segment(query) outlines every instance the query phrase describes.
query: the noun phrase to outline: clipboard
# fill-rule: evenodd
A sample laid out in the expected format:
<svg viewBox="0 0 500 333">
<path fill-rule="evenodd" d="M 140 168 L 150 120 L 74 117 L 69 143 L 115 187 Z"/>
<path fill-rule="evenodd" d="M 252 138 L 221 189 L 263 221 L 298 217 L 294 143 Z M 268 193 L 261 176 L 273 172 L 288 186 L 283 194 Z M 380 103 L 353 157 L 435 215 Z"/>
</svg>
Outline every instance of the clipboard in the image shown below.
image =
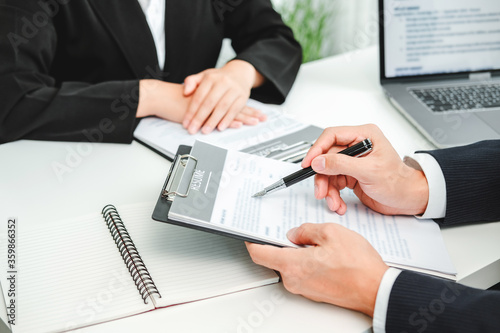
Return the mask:
<svg viewBox="0 0 500 333">
<path fill-rule="evenodd" d="M 193 229 L 244 241 L 266 245 L 271 245 L 284 247 L 284 245 L 270 242 L 266 242 L 259 239 L 217 230 L 210 228 L 179 221 L 169 218 L 169 212 L 176 197 L 187 197 L 190 192 L 190 186 L 198 160 L 196 157 L 191 155 L 192 146 L 180 145 L 170 168 L 154 209 L 152 216 L 153 220 Z"/>
<path fill-rule="evenodd" d="M 340 223 L 366 238 L 375 237 L 381 240 L 376 249 L 390 266 L 414 270 L 442 277 L 453 279 L 455 274 L 453 266 L 447 255 L 439 229 L 435 223 L 424 223 L 410 216 L 394 216 L 389 219 L 363 205 L 352 191 L 345 193 L 344 198 L 349 208 L 343 217 L 329 210 L 325 205 L 318 205 L 317 200 L 312 196 L 313 184 L 306 181 L 286 191 L 280 191 L 259 204 L 245 199 L 251 197 L 255 189 L 261 189 L 263 183 L 290 173 L 298 167 L 290 163 L 218 147 L 198 140 L 193 146 L 180 146 L 163 186 L 152 216 L 154 220 L 254 243 L 284 247 L 303 247 L 289 241 L 286 237 L 286 231 L 305 222 L 316 223 Z M 388 253 L 384 244 L 390 244 L 396 248 L 400 243 L 412 244 L 411 249 L 401 248 L 400 254 Z M 418 239 L 434 239 L 430 246 L 420 247 Z M 424 251 L 425 256 L 408 256 L 406 251 Z M 388 229 L 397 230 L 398 237 L 385 233 Z M 203 181 L 197 179 L 201 171 L 205 171 Z M 440 263 L 436 265 L 436 253 L 438 253 Z M 196 186 L 197 182 L 201 182 L 201 187 Z"/>
<path fill-rule="evenodd" d="M 168 219 L 168 214 L 174 199 L 180 189 L 179 188 L 180 182 L 186 170 L 187 163 L 186 160 L 189 159 L 197 160 L 190 155 L 191 150 L 191 146 L 180 145 L 171 165 L 166 179 L 159 196 L 153 212 L 152 218 L 157 221 L 179 225 L 181 223 Z M 188 195 L 188 192 L 187 192 L 182 195 Z"/>
</svg>

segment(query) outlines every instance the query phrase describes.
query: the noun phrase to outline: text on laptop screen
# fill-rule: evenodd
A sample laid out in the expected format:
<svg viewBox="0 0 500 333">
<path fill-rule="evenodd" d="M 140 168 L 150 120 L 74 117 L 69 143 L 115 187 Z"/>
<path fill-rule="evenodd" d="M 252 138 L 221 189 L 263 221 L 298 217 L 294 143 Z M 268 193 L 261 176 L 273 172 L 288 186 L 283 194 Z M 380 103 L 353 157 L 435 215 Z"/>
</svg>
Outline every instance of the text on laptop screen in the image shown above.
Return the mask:
<svg viewBox="0 0 500 333">
<path fill-rule="evenodd" d="M 465 72 L 500 69 L 500 0 L 419 0 L 384 0 L 385 78 L 408 76 Z"/>
</svg>

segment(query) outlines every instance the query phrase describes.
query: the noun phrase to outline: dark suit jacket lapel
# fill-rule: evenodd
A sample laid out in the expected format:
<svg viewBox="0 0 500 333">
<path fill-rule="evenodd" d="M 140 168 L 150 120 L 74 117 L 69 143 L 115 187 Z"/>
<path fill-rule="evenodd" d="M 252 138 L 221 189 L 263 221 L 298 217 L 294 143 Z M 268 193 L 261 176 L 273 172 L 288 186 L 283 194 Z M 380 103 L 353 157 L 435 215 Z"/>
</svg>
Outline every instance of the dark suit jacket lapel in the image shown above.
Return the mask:
<svg viewBox="0 0 500 333">
<path fill-rule="evenodd" d="M 125 56 L 129 64 L 136 76 L 140 79 L 151 76 L 158 64 L 157 54 L 153 38 L 144 14 L 140 5 L 137 0 L 88 0 L 95 11 L 114 38 Z M 103 53 L 107 50 L 101 50 Z"/>
<path fill-rule="evenodd" d="M 216 29 L 213 24 L 207 23 L 215 19 L 212 15 L 212 1 L 204 0 L 184 0 L 176 1 L 166 0 L 165 27 L 166 60 L 164 68 L 165 74 L 169 82 L 182 83 L 186 76 L 200 72 L 215 65 L 217 56 L 214 61 L 210 55 L 216 54 L 218 56 L 220 49 L 216 35 L 205 34 L 208 31 L 203 31 L 205 37 L 199 36 L 199 26 L 209 28 L 208 34 Z"/>
</svg>

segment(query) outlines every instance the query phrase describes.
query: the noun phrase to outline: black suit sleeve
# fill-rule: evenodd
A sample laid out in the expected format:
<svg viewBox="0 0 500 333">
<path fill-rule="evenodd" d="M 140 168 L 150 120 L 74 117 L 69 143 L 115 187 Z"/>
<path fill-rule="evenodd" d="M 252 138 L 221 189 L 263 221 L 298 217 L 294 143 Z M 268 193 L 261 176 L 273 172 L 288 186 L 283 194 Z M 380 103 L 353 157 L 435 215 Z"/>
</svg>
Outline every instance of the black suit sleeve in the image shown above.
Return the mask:
<svg viewBox="0 0 500 333">
<path fill-rule="evenodd" d="M 252 64 L 268 81 L 262 86 L 252 91 L 252 97 L 264 102 L 279 104 L 283 103 L 294 82 L 302 61 L 302 48 L 294 38 L 293 33 L 283 22 L 280 16 L 273 8 L 269 0 L 254 0 L 250 1 L 238 0 L 236 1 L 221 1 L 225 10 L 219 10 L 219 18 L 225 21 L 225 35 L 232 40 L 232 46 L 237 54 L 236 59 L 244 60 Z"/>
<path fill-rule="evenodd" d="M 500 328 L 500 292 L 475 289 L 442 279 L 407 271 L 403 271 L 395 281 L 390 295 L 386 320 L 386 332 L 498 332 Z M 485 141 L 466 146 L 425 152 L 430 154 L 437 160 L 445 177 L 447 196 L 446 218 L 436 221 L 446 225 L 468 222 L 500 221 L 500 140 L 495 141 Z"/>
<path fill-rule="evenodd" d="M 427 333 L 440 332 L 498 332 L 500 328 L 500 291 L 486 291 L 468 287 L 452 282 L 413 272 L 404 271 L 397 278 L 391 292 L 386 321 L 386 332 L 409 332 Z"/>
<path fill-rule="evenodd" d="M 77 82 L 64 82 L 57 84 L 55 79 L 48 74 L 55 56 L 58 37 L 52 19 L 48 18 L 40 8 L 38 1 L 13 1 L 2 0 L 0 4 L 0 77 L 0 143 L 22 139 L 52 140 L 65 141 L 88 141 L 131 142 L 134 128 L 138 96 L 138 80 L 107 82 L 92 84 Z M 127 104 L 122 100 L 122 96 L 127 99 Z"/>
<path fill-rule="evenodd" d="M 500 221 L 500 140 L 491 140 L 460 147 L 430 151 L 425 151 L 436 159 L 442 169 L 445 179 L 447 196 L 446 201 L 447 205 L 445 219 L 435 220 L 442 225 L 449 225 L 467 222 L 479 222 Z"/>
</svg>

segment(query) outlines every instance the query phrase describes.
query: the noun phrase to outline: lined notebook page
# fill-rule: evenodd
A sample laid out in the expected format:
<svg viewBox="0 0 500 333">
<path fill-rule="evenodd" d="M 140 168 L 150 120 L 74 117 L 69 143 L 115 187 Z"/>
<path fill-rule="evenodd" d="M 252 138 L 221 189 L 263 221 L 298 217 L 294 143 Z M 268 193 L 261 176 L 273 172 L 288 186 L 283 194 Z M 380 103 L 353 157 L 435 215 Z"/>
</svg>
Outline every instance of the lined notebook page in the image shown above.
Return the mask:
<svg viewBox="0 0 500 333">
<path fill-rule="evenodd" d="M 121 257 L 102 216 L 98 213 L 83 217 L 56 222 L 41 223 L 38 228 L 22 229 L 21 222 L 18 241 L 20 253 L 18 295 L 19 309 L 15 332 L 49 332 L 67 330 L 140 313 L 153 309 L 152 302 L 144 303 Z M 158 222 L 150 218 L 155 203 L 116 207 L 152 277 L 162 296 L 157 302 L 160 307 L 197 300 L 276 282 L 278 278 L 275 272 L 253 264 L 242 242 L 227 238 Z"/>
<path fill-rule="evenodd" d="M 18 298 L 19 310 L 16 324 L 13 328 L 15 332 L 47 332 L 67 330 L 134 314 L 152 309 L 151 301 L 148 306 L 142 301 L 102 217 L 99 212 L 80 218 L 56 222 L 41 221 L 38 228 L 23 228 L 23 223 L 19 224 L 18 242 L 19 246 L 19 273 Z"/>
<path fill-rule="evenodd" d="M 143 210 L 130 206 L 116 207 L 126 227 L 162 296 L 156 303 L 160 307 L 202 299 L 268 284 L 278 282 L 278 277 L 275 272 L 253 263 L 243 242 L 225 237 L 159 222 L 151 219 L 152 206 Z M 150 217 L 144 220 L 144 216 Z"/>
</svg>

